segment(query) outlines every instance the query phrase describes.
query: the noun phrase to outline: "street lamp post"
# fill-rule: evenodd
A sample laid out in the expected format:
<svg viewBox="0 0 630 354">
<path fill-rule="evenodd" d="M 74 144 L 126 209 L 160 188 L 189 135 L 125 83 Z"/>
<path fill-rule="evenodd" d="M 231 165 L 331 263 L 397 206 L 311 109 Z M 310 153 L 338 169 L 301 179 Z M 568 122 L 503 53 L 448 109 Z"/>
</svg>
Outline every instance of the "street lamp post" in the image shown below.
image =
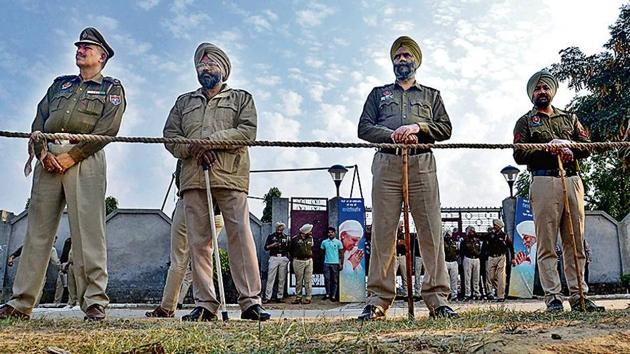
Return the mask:
<svg viewBox="0 0 630 354">
<path fill-rule="evenodd" d="M 510 196 L 512 199 L 513 195 L 513 185 L 517 178 L 517 176 L 520 171 L 519 169 L 513 166 L 509 165 L 500 170 L 509 186 L 510 190 Z"/>
<path fill-rule="evenodd" d="M 340 165 L 332 165 L 328 170 L 336 186 L 337 197 L 339 197 L 339 191 L 340 185 L 345 175 L 348 171 L 344 166 Z"/>
</svg>

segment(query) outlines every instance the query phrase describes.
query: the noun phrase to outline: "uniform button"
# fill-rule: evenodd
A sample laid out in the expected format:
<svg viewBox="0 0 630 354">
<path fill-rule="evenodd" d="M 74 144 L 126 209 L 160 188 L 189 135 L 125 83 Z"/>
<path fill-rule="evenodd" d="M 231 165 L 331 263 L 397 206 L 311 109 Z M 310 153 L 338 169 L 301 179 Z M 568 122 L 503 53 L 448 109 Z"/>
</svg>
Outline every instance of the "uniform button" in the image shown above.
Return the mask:
<svg viewBox="0 0 630 354">
<path fill-rule="evenodd" d="M 65 112 L 68 114 L 71 112 L 69 110 Z"/>
<path fill-rule="evenodd" d="M 65 130 L 65 128 L 62 128 L 61 131 L 64 132 Z"/>
</svg>

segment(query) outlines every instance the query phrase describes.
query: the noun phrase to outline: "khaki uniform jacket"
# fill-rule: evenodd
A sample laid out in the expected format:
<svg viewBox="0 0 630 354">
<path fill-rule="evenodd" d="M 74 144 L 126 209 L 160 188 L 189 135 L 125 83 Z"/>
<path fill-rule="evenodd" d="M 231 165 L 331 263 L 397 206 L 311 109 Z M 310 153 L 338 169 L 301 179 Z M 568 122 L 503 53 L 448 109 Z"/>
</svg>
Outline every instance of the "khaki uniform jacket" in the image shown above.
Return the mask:
<svg viewBox="0 0 630 354">
<path fill-rule="evenodd" d="M 554 112 L 551 116 L 538 112 L 535 108 L 518 119 L 514 129 L 514 143 L 547 143 L 555 139 L 560 139 L 569 140 L 575 142 L 590 142 L 589 134 L 583 127 L 575 114 L 569 113 L 556 108 L 552 107 Z M 515 161 L 519 164 L 526 164 L 529 170 L 549 170 L 558 168 L 557 157 L 549 152 L 540 150 L 523 150 L 515 149 L 513 155 Z M 577 171 L 577 160 L 583 158 L 588 157 L 590 153 L 586 150 L 573 149 L 575 160 L 567 163 L 565 167 Z"/>
<path fill-rule="evenodd" d="M 82 81 L 80 76 L 74 75 L 57 77 L 38 105 L 37 113 L 32 125 L 32 131 L 41 131 L 47 133 L 69 133 L 106 135 L 115 136 L 118 132 L 126 105 L 123 87 L 119 80 L 98 74 L 94 79 Z M 107 143 L 82 141 L 75 144 L 68 153 L 77 163 L 92 155 L 103 148 Z M 44 144 L 40 142 L 35 145 L 35 155 L 39 157 Z"/>
<path fill-rule="evenodd" d="M 397 83 L 374 88 L 369 95 L 364 105 L 358 127 L 358 138 L 374 143 L 391 143 L 391 133 L 400 126 L 417 123 L 420 127 L 420 131 L 417 135 L 419 143 L 432 143 L 449 139 L 452 131 L 451 123 L 445 108 L 439 91 L 417 83 L 405 92 Z"/>
<path fill-rule="evenodd" d="M 232 89 L 224 84 L 222 90 L 215 96 L 208 100 L 201 89 L 181 95 L 170 112 L 163 131 L 163 136 L 167 138 L 191 138 L 195 139 L 251 141 L 255 140 L 257 127 L 257 114 L 252 95 L 243 90 Z M 240 191 L 247 193 L 249 188 L 249 173 L 250 163 L 247 146 L 234 149 L 215 150 L 218 159 L 210 170 L 212 188 L 223 188 Z M 180 193 L 190 189 L 205 189 L 205 183 L 203 171 L 193 156 L 189 153 L 188 144 L 165 144 L 166 149 L 175 157 L 183 161 L 180 176 Z"/>
</svg>

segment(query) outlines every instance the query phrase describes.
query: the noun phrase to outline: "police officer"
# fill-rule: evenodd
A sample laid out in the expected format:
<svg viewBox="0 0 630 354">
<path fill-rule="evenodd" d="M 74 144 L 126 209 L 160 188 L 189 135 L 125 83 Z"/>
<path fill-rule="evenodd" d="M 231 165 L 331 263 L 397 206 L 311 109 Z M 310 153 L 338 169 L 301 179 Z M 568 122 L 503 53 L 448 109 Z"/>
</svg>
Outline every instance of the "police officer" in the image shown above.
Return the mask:
<svg viewBox="0 0 630 354">
<path fill-rule="evenodd" d="M 496 289 L 498 302 L 502 302 L 505 300 L 506 280 L 506 256 L 512 246 L 510 238 L 503 230 L 504 224 L 502 220 L 498 219 L 493 219 L 493 226 L 488 235 L 485 241 L 488 254 L 487 266 L 486 267 L 488 283 L 487 295 L 489 300 L 493 299 L 492 289 Z"/>
<path fill-rule="evenodd" d="M 473 226 L 468 226 L 466 229 L 466 234 L 461 243 L 461 251 L 463 258 L 463 262 L 465 285 L 465 300 L 480 300 L 480 269 L 481 265 L 480 261 L 481 251 L 481 241 L 479 236 Z"/>
<path fill-rule="evenodd" d="M 457 301 L 458 297 L 458 289 L 459 267 L 458 260 L 459 246 L 456 240 L 456 236 L 451 235 L 449 231 L 447 231 L 444 237 L 444 245 L 445 259 L 448 273 L 450 281 L 450 286 L 451 294 L 449 300 L 453 301 Z"/>
<path fill-rule="evenodd" d="M 0 318 L 12 317 L 29 318 L 42 284 L 50 251 L 63 209 L 67 205 L 71 236 L 73 240 L 74 263 L 78 300 L 87 320 L 101 320 L 105 318 L 105 308 L 109 301 L 105 291 L 108 282 L 105 222 L 106 161 L 103 149 L 106 143 L 96 142 L 55 140 L 40 142 L 33 146 L 33 153 L 39 160 L 35 168 L 28 212 L 28 223 L 22 259 L 17 271 L 11 300 L 0 308 Z M 115 136 L 118 131 L 126 104 L 122 85 L 117 79 L 102 76 L 101 72 L 108 61 L 114 56 L 114 52 L 99 31 L 91 27 L 83 30 L 76 44 L 76 63 L 81 74 L 57 77 L 39 104 L 31 130 L 51 133 L 85 133 Z"/>
<path fill-rule="evenodd" d="M 438 90 L 419 84 L 414 76 L 422 61 L 422 54 L 419 46 L 413 39 L 403 36 L 395 40 L 390 50 L 390 54 L 396 79 L 395 83 L 374 88 L 368 96 L 358 126 L 358 138 L 375 143 L 431 143 L 448 139 L 451 135 L 451 124 Z M 396 227 L 400 218 L 402 199 L 402 157 L 399 149 L 382 149 L 375 154 L 372 165 L 373 177 L 372 199 L 373 203 L 373 221 L 371 258 L 367 284 L 368 296 L 363 313 L 359 316 L 359 320 L 371 320 L 383 317 L 395 298 L 395 287 Z M 434 156 L 430 150 L 411 150 L 409 160 L 409 192 L 410 208 L 418 233 L 423 262 L 427 266 L 421 294 L 432 316 L 454 317 L 458 315 L 448 306 L 449 282 L 444 257 L 438 185 Z"/>
<path fill-rule="evenodd" d="M 190 255 L 188 245 L 188 238 L 186 230 L 184 202 L 179 192 L 180 188 L 180 176 L 182 165 L 182 161 L 178 159 L 175 174 L 175 183 L 179 197 L 172 215 L 172 220 L 170 232 L 171 240 L 170 263 L 160 305 L 153 310 L 145 313 L 145 317 L 151 317 L 168 318 L 173 317 L 178 304 L 183 302 L 189 287 L 190 282 L 186 283 L 186 277 L 189 273 L 190 265 Z M 215 225 L 219 235 L 223 226 L 223 219 L 221 215 L 215 215 Z M 186 314 L 181 320 L 188 321 L 197 321 Z M 201 284 L 206 288 L 212 286 L 212 283 Z"/>
<path fill-rule="evenodd" d="M 247 147 L 213 150 L 202 144 L 166 144 L 167 150 L 177 158 L 183 160 L 180 185 L 183 199 L 190 254 L 192 261 L 193 285 L 196 306 L 187 319 L 205 321 L 215 319 L 219 304 L 212 286 L 208 287 L 203 284 L 213 284 L 212 246 L 207 195 L 202 164 L 210 165 L 211 193 L 223 216 L 227 235 L 230 270 L 236 289 L 239 294 L 238 302 L 242 310 L 241 319 L 266 320 L 271 316 L 262 308 L 260 299 L 261 283 L 255 245 L 250 226 L 247 193 L 249 189 L 249 156 Z M 201 88 L 179 96 L 170 112 L 163 131 L 165 138 L 190 138 L 216 140 L 255 140 L 257 127 L 257 115 L 252 95 L 243 90 L 233 89 L 226 84 L 231 72 L 231 63 L 226 53 L 215 45 L 208 43 L 201 43 L 195 52 L 193 60 Z"/>
<path fill-rule="evenodd" d="M 313 251 L 312 249 L 314 244 L 312 233 L 313 224 L 305 224 L 299 229 L 299 233 L 291 238 L 290 249 L 290 253 L 292 260 L 292 264 L 296 279 L 296 297 L 292 304 L 310 304 L 312 297 Z M 305 290 L 305 295 L 303 300 L 302 291 L 303 287 Z"/>
<path fill-rule="evenodd" d="M 532 176 L 530 188 L 530 200 L 533 212 L 538 246 L 537 260 L 541 283 L 545 293 L 545 300 L 548 311 L 563 311 L 560 279 L 556 266 L 556 256 L 555 249 L 558 233 L 560 233 L 564 257 L 564 266 L 570 293 L 570 303 L 572 310 L 581 311 L 577 269 L 574 262 L 573 240 L 568 230 L 568 222 L 573 224 L 579 269 L 582 274 L 582 288 L 586 294 L 588 288 L 583 276 L 586 258 L 584 250 L 584 188 L 580 177 L 578 160 L 589 156 L 588 151 L 581 149 L 557 148 L 554 144 L 569 142 L 589 142 L 589 136 L 575 114 L 560 110 L 551 104 L 558 88 L 558 81 L 550 72 L 543 70 L 534 74 L 527 83 L 527 94 L 534 106 L 531 110 L 517 120 L 514 130 L 514 143 L 548 143 L 548 150 L 525 150 L 515 149 L 513 155 L 517 163 L 526 165 Z M 557 155 L 562 159 L 566 172 L 566 184 L 572 220 L 568 221 L 559 169 Z M 587 298 L 584 305 L 587 312 L 605 310 Z"/>
<path fill-rule="evenodd" d="M 265 244 L 264 249 L 270 253 L 268 264 L 268 273 L 265 294 L 265 298 L 262 302 L 269 302 L 271 299 L 275 282 L 277 275 L 278 279 L 277 297 L 278 301 L 283 302 L 283 300 L 289 261 L 288 254 L 290 242 L 290 237 L 283 232 L 286 226 L 284 223 L 278 222 L 274 233 L 268 235 Z"/>
</svg>

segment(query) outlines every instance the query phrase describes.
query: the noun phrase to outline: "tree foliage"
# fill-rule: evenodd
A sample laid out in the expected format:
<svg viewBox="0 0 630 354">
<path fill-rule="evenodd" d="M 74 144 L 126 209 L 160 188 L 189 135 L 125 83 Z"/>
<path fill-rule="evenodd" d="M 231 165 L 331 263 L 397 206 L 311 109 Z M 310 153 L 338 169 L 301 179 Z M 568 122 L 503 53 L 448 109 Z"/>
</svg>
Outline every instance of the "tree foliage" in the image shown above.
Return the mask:
<svg viewBox="0 0 630 354">
<path fill-rule="evenodd" d="M 117 209 L 118 209 L 118 201 L 115 197 L 111 196 L 107 196 L 105 200 L 106 211 L 106 215 L 108 215 Z"/>
<path fill-rule="evenodd" d="M 263 197 L 265 206 L 263 210 L 263 214 L 261 220 L 263 222 L 272 222 L 272 201 L 274 197 L 280 198 L 282 194 L 280 190 L 276 187 L 272 187 Z"/>
<path fill-rule="evenodd" d="M 559 80 L 567 81 L 569 88 L 576 90 L 577 94 L 572 100 L 567 109 L 576 113 L 585 127 L 590 131 L 592 141 L 622 141 L 630 111 L 630 5 L 621 6 L 619 18 L 609 29 L 611 37 L 604 45 L 604 51 L 589 56 L 576 47 L 570 47 L 560 51 L 560 62 L 553 65 L 551 69 Z M 619 151 L 610 150 L 595 154 L 582 164 L 582 172 L 586 193 L 586 208 L 594 210 L 604 210 L 619 221 L 630 212 L 630 172 L 624 168 Z"/>
</svg>

